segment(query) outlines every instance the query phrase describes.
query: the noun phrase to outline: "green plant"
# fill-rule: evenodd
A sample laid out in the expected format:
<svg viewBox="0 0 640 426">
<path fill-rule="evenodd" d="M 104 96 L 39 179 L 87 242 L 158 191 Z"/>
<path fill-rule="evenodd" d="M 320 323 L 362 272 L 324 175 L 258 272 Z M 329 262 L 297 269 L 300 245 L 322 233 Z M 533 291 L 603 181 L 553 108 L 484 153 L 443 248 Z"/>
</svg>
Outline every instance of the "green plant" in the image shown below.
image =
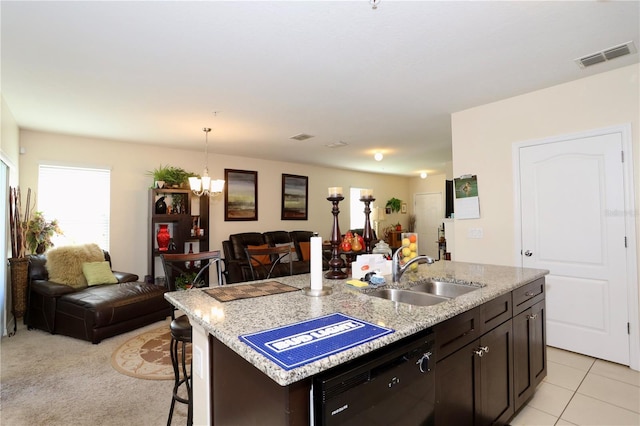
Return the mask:
<svg viewBox="0 0 640 426">
<path fill-rule="evenodd" d="M 49 222 L 46 221 L 42 212 L 36 211 L 31 219 L 28 221 L 26 235 L 27 244 L 28 248 L 31 253 L 39 254 L 43 253 L 54 245 L 50 239 L 55 235 L 59 235 L 63 234 L 56 219 Z"/>
<path fill-rule="evenodd" d="M 197 272 L 191 272 L 187 273 L 181 273 L 175 280 L 176 289 L 185 290 L 189 288 L 196 287 L 200 287 L 204 285 L 204 280 L 201 279 L 200 281 L 196 283 L 194 282 L 197 276 Z"/>
<path fill-rule="evenodd" d="M 185 207 L 185 198 L 184 194 L 172 194 L 171 199 L 172 197 L 172 208 L 174 212 L 179 213 L 183 213 L 183 211 Z"/>
<path fill-rule="evenodd" d="M 401 200 L 394 197 L 393 197 L 387 201 L 385 207 L 390 208 L 392 213 L 395 213 L 400 211 L 401 207 Z"/>
<path fill-rule="evenodd" d="M 187 183 L 189 177 L 198 175 L 188 172 L 181 168 L 167 165 L 166 166 L 160 165 L 159 167 L 147 172 L 147 174 L 153 176 L 154 181 L 164 181 L 167 186 L 180 186 Z"/>
</svg>

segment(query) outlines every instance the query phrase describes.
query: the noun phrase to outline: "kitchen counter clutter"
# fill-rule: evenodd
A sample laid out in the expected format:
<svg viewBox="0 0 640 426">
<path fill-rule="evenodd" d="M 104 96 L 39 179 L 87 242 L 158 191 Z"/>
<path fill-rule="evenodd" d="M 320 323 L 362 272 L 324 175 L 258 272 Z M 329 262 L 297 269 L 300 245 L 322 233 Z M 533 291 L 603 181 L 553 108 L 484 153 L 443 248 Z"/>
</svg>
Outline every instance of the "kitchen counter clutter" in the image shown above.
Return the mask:
<svg viewBox="0 0 640 426">
<path fill-rule="evenodd" d="M 280 386 L 290 385 L 418 333 L 446 320 L 473 309 L 545 276 L 549 271 L 536 269 L 455 262 L 437 262 L 431 265 L 420 265 L 417 272 L 405 272 L 399 285 L 387 284 L 385 288 L 407 288 L 427 280 L 435 280 L 471 284 L 479 289 L 432 306 L 419 306 L 396 302 L 368 295 L 369 289 L 356 289 L 344 281 L 324 280 L 323 285 L 333 289 L 331 295 L 320 297 L 309 297 L 298 291 L 259 297 L 223 302 L 218 301 L 201 289 L 167 293 L 166 299 L 189 316 L 192 324 L 202 327 L 204 331 L 259 370 Z M 290 370 L 285 370 L 241 341 L 241 336 L 329 315 L 338 313 L 394 330 L 392 333 Z M 309 274 L 277 278 L 278 282 L 301 289 L 309 285 Z"/>
</svg>

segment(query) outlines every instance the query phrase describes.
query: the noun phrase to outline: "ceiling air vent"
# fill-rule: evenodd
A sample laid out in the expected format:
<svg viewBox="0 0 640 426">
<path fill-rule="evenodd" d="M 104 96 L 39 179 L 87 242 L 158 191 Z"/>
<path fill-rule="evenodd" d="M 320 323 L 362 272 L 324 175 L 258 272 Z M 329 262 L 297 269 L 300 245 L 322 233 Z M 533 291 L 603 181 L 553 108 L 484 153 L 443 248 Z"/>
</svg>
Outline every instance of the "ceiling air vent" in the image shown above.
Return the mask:
<svg viewBox="0 0 640 426">
<path fill-rule="evenodd" d="M 348 145 L 346 142 L 342 141 L 339 141 L 325 145 L 326 147 L 333 148 L 340 148 Z"/>
<path fill-rule="evenodd" d="M 297 140 L 299 141 L 303 141 L 311 138 L 315 136 L 303 133 L 301 133 L 290 137 L 289 139 Z"/>
<path fill-rule="evenodd" d="M 636 49 L 632 40 L 623 44 L 598 52 L 576 59 L 575 61 L 582 69 L 593 65 L 633 53 L 636 53 Z"/>
</svg>

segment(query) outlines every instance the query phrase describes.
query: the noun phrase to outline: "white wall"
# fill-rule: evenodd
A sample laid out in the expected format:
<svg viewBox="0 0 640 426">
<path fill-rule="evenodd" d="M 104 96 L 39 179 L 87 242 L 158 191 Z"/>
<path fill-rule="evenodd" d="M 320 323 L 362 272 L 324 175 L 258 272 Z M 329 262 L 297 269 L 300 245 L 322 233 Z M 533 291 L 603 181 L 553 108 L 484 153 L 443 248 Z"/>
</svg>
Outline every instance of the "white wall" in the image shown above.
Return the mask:
<svg viewBox="0 0 640 426">
<path fill-rule="evenodd" d="M 477 174 L 481 217 L 476 220 L 455 220 L 455 234 L 456 260 L 507 265 L 513 265 L 520 248 L 515 246 L 514 231 L 514 197 L 512 155 L 512 145 L 518 142 L 572 133 L 627 123 L 632 124 L 632 139 L 635 176 L 635 201 L 636 231 L 640 233 L 640 219 L 637 205 L 640 200 L 640 185 L 637 180 L 640 169 L 640 95 L 639 85 L 640 65 L 636 64 L 527 94 L 459 112 L 452 114 L 452 144 L 454 176 L 465 174 Z M 470 227 L 483 228 L 484 239 L 467 239 L 467 232 Z"/>
<path fill-rule="evenodd" d="M 23 188 L 30 187 L 37 192 L 38 164 L 45 163 L 78 166 L 109 167 L 112 171 L 111 192 L 111 253 L 115 269 L 136 273 L 142 277 L 147 273 L 148 203 L 148 189 L 153 179 L 145 173 L 161 164 L 183 167 L 187 171 L 200 172 L 202 165 L 202 151 L 191 151 L 50 133 L 22 130 L 20 134 L 20 143 L 27 152 L 20 156 L 20 181 Z M 376 199 L 375 205 L 382 205 L 393 196 L 405 200 L 409 200 L 408 178 L 332 169 L 301 164 L 219 155 L 209 153 L 209 174 L 215 178 L 224 178 L 224 168 L 258 171 L 258 221 L 224 222 L 224 201 L 222 196 L 211 199 L 211 250 L 221 249 L 221 241 L 234 233 L 249 231 L 288 230 L 310 230 L 319 232 L 324 238 L 329 238 L 332 224 L 331 204 L 326 200 L 328 186 L 342 186 L 347 194 L 350 186 L 372 188 Z M 281 173 L 309 176 L 308 221 L 281 221 Z M 71 188 L 60 188 L 60 201 L 73 204 L 82 202 L 82 195 Z M 346 199 L 340 206 L 340 225 L 343 232 L 349 228 L 349 204 Z"/>
<path fill-rule="evenodd" d="M 638 204 L 640 200 L 640 184 L 638 178 L 640 171 L 640 65 L 636 64 L 553 87 L 456 113 L 452 117 L 454 176 L 469 173 L 477 174 L 481 218 L 476 220 L 455 220 L 455 260 L 475 262 L 514 265 L 520 250 L 515 244 L 514 227 L 515 222 L 512 153 L 512 144 L 519 142 L 538 139 L 631 123 L 632 156 L 634 172 L 635 204 L 629 211 L 635 216 L 636 242 L 640 242 L 640 218 Z M 484 232 L 484 239 L 467 239 L 467 232 L 470 227 L 482 227 Z M 640 322 L 639 317 L 632 325 Z"/>
</svg>

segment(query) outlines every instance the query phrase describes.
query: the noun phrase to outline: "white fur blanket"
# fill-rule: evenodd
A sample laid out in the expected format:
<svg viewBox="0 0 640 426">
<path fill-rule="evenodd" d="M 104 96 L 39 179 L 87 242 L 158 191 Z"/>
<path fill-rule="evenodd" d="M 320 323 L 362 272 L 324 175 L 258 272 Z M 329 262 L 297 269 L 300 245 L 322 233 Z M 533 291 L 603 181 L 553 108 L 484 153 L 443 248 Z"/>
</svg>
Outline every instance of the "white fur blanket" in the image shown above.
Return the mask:
<svg viewBox="0 0 640 426">
<path fill-rule="evenodd" d="M 83 263 L 90 262 L 104 261 L 104 254 L 101 248 L 96 244 L 85 244 L 87 245 L 67 246 L 51 249 L 46 253 L 47 257 L 46 266 L 49 276 L 49 280 L 56 283 L 68 285 L 74 288 L 82 288 L 87 287 L 87 282 L 84 276 L 82 268 Z"/>
</svg>

